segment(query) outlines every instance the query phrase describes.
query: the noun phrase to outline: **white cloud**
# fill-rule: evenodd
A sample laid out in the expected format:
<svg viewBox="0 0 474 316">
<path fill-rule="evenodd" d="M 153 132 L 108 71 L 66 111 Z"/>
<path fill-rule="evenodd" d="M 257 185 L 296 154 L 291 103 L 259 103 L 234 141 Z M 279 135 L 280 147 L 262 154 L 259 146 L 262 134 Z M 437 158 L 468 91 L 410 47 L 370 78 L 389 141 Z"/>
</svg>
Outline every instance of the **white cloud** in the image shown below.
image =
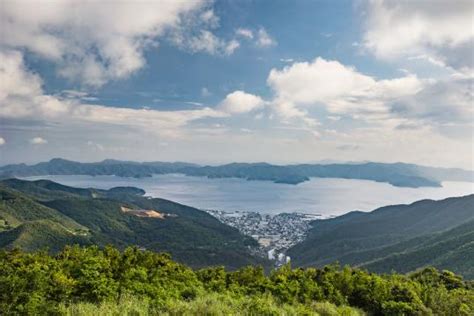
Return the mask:
<svg viewBox="0 0 474 316">
<path fill-rule="evenodd" d="M 6 140 L 2 137 L 0 137 L 0 146 L 5 145 L 6 144 Z"/>
<path fill-rule="evenodd" d="M 0 117 L 10 119 L 31 119 L 47 121 L 60 120 L 63 124 L 84 123 L 94 123 L 118 125 L 170 135 L 178 133 L 179 128 L 194 120 L 209 117 L 221 117 L 226 115 L 208 107 L 203 107 L 195 110 L 161 111 L 146 109 L 122 108 L 90 104 L 84 104 L 78 99 L 63 98 L 46 94 L 42 91 L 40 78 L 26 69 L 20 52 L 7 52 L 0 55 L 2 61 L 0 69 L 0 82 L 9 84 L 0 85 Z"/>
<path fill-rule="evenodd" d="M 236 35 L 238 35 L 248 39 L 252 39 L 254 38 L 253 31 L 249 29 L 243 28 L 238 28 L 236 31 Z"/>
<path fill-rule="evenodd" d="M 86 91 L 68 90 L 63 90 L 59 95 L 62 97 L 72 99 L 74 99 L 86 101 L 97 101 L 100 100 L 96 97 L 90 96 L 89 93 L 85 92 Z"/>
<path fill-rule="evenodd" d="M 212 28 L 215 28 L 219 26 L 219 17 L 215 15 L 214 10 L 210 9 L 209 9 L 200 14 L 200 18 L 202 22 Z"/>
<path fill-rule="evenodd" d="M 411 118 L 431 123 L 429 125 L 444 129 L 448 126 L 464 126 L 469 128 L 464 130 L 465 136 L 472 135 L 474 111 L 472 100 L 474 99 L 473 82 L 472 78 L 450 78 L 428 83 L 424 89 L 418 93 L 404 97 L 394 101 L 390 105 L 392 113 L 404 118 Z"/>
<path fill-rule="evenodd" d="M 194 11 L 186 15 L 179 26 L 173 28 L 170 32 L 169 38 L 174 45 L 183 50 L 193 53 L 205 53 L 215 55 L 227 56 L 233 54 L 236 49 L 240 47 L 240 43 L 235 39 L 231 39 L 227 40 L 217 36 L 214 34 L 213 30 L 219 26 L 219 18 L 215 15 L 214 10 L 210 9 L 197 16 Z"/>
<path fill-rule="evenodd" d="M 100 86 L 109 80 L 125 78 L 143 67 L 145 63 L 143 52 L 145 48 L 156 44 L 154 39 L 165 34 L 167 30 L 178 27 L 182 21 L 181 17 L 185 14 L 201 10 L 207 1 L 175 1 L 171 0 L 138 2 L 87 2 L 71 0 L 37 3 L 19 0 L 3 2 L 0 8 L 0 28 L 2 32 L 0 44 L 6 47 L 28 50 L 52 61 L 57 65 L 59 74 L 70 79 L 77 79 L 83 83 L 94 86 Z M 208 25 L 216 24 L 216 18 L 211 11 L 204 11 L 201 16 Z"/>
<path fill-rule="evenodd" d="M 263 48 L 273 46 L 277 44 L 277 43 L 268 33 L 265 29 L 266 28 L 261 27 L 261 28 L 255 31 L 245 28 L 239 28 L 235 31 L 236 35 L 244 39 L 250 40 L 254 40 L 255 45 L 261 48 Z"/>
<path fill-rule="evenodd" d="M 414 56 L 426 56 L 427 60 L 445 64 L 458 69 L 473 68 L 472 48 L 474 44 L 474 29 L 473 24 L 474 6 L 470 0 L 446 1 L 407 1 L 376 0 L 368 2 L 368 21 L 367 28 L 364 38 L 364 45 L 378 57 L 384 59 L 391 59 Z"/>
<path fill-rule="evenodd" d="M 250 112 L 259 108 L 263 107 L 264 101 L 258 96 L 246 93 L 242 91 L 234 91 L 226 96 L 226 97 L 221 103 L 218 108 L 222 111 L 226 113 L 233 114 L 238 114 Z"/>
<path fill-rule="evenodd" d="M 18 97 L 37 95 L 41 92 L 41 80 L 38 75 L 26 71 L 23 62 L 22 54 L 15 51 L 0 51 L 0 101 L 5 100 L 8 95 Z"/>
<path fill-rule="evenodd" d="M 203 106 L 203 103 L 192 101 L 188 101 L 184 102 L 184 103 L 196 106 Z"/>
<path fill-rule="evenodd" d="M 174 42 L 181 48 L 189 51 L 195 53 L 200 52 L 204 52 L 213 55 L 230 55 L 240 46 L 239 42 L 235 40 L 227 41 L 221 39 L 215 35 L 211 31 L 205 30 L 201 30 L 200 34 L 193 36 L 189 36 L 177 35 L 183 37 L 174 37 Z"/>
<path fill-rule="evenodd" d="M 257 40 L 256 42 L 257 46 L 262 47 L 267 47 L 276 45 L 277 43 L 267 32 L 264 28 L 260 28 L 257 33 Z"/>
<path fill-rule="evenodd" d="M 235 40 L 232 40 L 228 42 L 224 50 L 225 54 L 227 55 L 231 55 L 236 49 L 240 47 L 240 43 L 239 42 Z"/>
<path fill-rule="evenodd" d="M 41 137 L 35 137 L 31 139 L 30 138 L 30 143 L 34 145 L 40 145 L 47 144 L 48 142 L 47 140 Z"/>
<path fill-rule="evenodd" d="M 472 89 L 473 79 L 469 76 L 457 75 L 442 79 L 421 79 L 407 72 L 403 77 L 381 80 L 357 71 L 354 67 L 350 67 L 334 61 L 317 58 L 311 62 L 298 62 L 280 69 L 272 69 L 268 77 L 267 82 L 274 92 L 274 99 L 269 103 L 276 114 L 286 123 L 302 122 L 307 131 L 312 131 L 320 124 L 312 111 L 323 114 L 331 121 L 335 122 L 343 117 L 362 124 L 391 130 L 412 131 L 426 128 L 449 137 L 465 138 L 472 134 L 473 126 L 472 118 L 474 114 L 472 103 L 474 96 Z M 317 127 L 322 131 L 323 127 Z"/>
<path fill-rule="evenodd" d="M 319 57 L 312 62 L 301 62 L 295 63 L 280 70 L 272 69 L 267 80 L 270 87 L 276 92 L 276 105 L 280 113 L 289 117 L 306 117 L 305 111 L 300 107 L 319 106 L 326 108 L 329 112 L 343 114 L 369 114 L 386 113 L 390 109 L 385 105 L 388 101 L 408 95 L 413 95 L 422 89 L 424 82 L 413 75 L 409 75 L 400 78 L 384 80 L 377 80 L 372 77 L 358 72 L 355 68 L 346 66 L 336 61 L 329 61 Z"/>
</svg>

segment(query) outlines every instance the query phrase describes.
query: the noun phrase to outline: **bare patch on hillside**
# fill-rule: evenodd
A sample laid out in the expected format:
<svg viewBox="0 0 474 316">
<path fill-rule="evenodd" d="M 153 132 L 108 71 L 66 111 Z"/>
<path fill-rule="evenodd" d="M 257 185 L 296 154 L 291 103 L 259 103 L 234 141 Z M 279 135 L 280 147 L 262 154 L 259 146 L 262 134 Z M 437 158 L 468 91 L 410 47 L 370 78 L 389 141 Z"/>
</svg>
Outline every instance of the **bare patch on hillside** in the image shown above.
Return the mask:
<svg viewBox="0 0 474 316">
<path fill-rule="evenodd" d="M 138 217 L 153 218 L 165 219 L 165 217 L 174 217 L 174 214 L 170 214 L 164 213 L 154 210 L 137 209 L 133 209 L 126 207 L 122 206 L 121 208 L 122 212 L 127 213 L 134 215 Z"/>
</svg>

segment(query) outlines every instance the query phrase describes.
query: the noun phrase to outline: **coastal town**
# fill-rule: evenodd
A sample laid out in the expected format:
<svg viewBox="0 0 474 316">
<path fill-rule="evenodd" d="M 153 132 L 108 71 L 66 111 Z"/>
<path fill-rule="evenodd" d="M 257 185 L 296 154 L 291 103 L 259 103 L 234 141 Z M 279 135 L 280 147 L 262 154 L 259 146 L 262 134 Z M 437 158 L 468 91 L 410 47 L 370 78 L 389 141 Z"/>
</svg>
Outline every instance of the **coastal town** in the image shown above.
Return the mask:
<svg viewBox="0 0 474 316">
<path fill-rule="evenodd" d="M 289 262 L 291 258 L 284 253 L 292 246 L 303 240 L 311 226 L 310 222 L 314 220 L 324 218 L 319 214 L 308 214 L 297 212 L 291 213 L 269 214 L 264 214 L 256 212 L 241 211 L 229 212 L 217 210 L 204 210 L 226 224 L 236 228 L 245 235 L 250 236 L 259 242 L 261 253 L 270 260 L 274 261 L 276 267 Z"/>
</svg>

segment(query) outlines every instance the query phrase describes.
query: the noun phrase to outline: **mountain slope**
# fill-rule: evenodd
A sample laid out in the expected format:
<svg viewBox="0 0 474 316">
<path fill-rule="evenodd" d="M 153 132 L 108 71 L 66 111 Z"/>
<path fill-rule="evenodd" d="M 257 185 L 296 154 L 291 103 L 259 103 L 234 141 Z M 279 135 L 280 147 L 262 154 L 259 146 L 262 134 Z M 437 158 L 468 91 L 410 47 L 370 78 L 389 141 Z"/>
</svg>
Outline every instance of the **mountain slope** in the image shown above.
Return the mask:
<svg viewBox="0 0 474 316">
<path fill-rule="evenodd" d="M 13 229 L 0 232 L 0 247 L 9 249 L 14 248 L 19 248 L 28 251 L 33 251 L 39 249 L 47 249 L 53 252 L 57 252 L 63 249 L 67 245 L 75 244 L 84 245 L 88 245 L 92 244 L 86 232 L 75 232 L 64 228 L 64 226 L 50 220 L 39 220 L 35 221 L 29 221 L 24 223 Z"/>
<path fill-rule="evenodd" d="M 3 228 L 11 227 L 13 228 L 27 222 L 39 220 L 46 220 L 60 225 L 64 227 L 64 229 L 75 231 L 76 230 L 84 230 L 86 228 L 75 221 L 54 209 L 45 206 L 34 199 L 34 197 L 23 194 L 6 186 L 2 181 L 0 184 L 0 217 L 3 221 Z"/>
<path fill-rule="evenodd" d="M 135 188 L 123 188 L 107 190 L 77 189 L 42 180 L 38 181 L 5 180 L 0 183 L 0 218 L 7 221 L 0 236 L 0 245 L 7 247 L 17 246 L 30 250 L 47 246 L 54 251 L 69 243 L 92 244 L 104 245 L 112 244 L 122 248 L 128 245 L 136 245 L 152 250 L 169 252 L 176 259 L 196 267 L 211 265 L 225 265 L 229 268 L 235 268 L 248 264 L 267 263 L 252 255 L 249 249 L 256 246 L 256 241 L 242 235 L 235 229 L 223 224 L 205 212 L 169 201 L 160 199 L 149 199 L 140 195 L 142 191 Z"/>
<path fill-rule="evenodd" d="M 456 227 L 448 231 L 432 235 L 422 242 L 407 249 L 402 252 L 393 253 L 387 256 L 361 265 L 372 271 L 379 272 L 384 272 L 392 270 L 404 273 L 415 270 L 420 267 L 430 265 L 442 269 L 447 269 L 460 274 L 469 279 L 474 279 L 474 220 Z"/>
<path fill-rule="evenodd" d="M 473 226 L 474 220 L 474 194 L 464 197 L 444 199 L 440 201 L 424 200 L 408 205 L 397 205 L 380 208 L 370 213 L 354 212 L 333 219 L 316 221 L 305 240 L 292 248 L 288 252 L 296 265 L 308 266 L 313 265 L 323 265 L 331 262 L 338 261 L 343 264 L 361 265 L 379 272 L 388 272 L 392 270 L 405 272 L 430 264 L 451 269 L 457 272 L 471 276 L 472 271 L 458 262 L 460 258 L 473 258 L 471 242 L 474 242 Z"/>
</svg>

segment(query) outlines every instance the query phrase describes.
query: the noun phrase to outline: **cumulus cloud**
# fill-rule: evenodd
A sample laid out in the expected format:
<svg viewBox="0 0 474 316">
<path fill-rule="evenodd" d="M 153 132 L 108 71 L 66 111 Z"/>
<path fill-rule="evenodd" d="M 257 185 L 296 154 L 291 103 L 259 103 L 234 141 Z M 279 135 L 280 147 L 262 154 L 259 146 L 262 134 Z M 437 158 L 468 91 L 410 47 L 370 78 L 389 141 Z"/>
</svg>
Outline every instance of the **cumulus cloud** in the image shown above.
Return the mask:
<svg viewBox="0 0 474 316">
<path fill-rule="evenodd" d="M 30 140 L 30 144 L 35 145 L 40 145 L 47 144 L 48 142 L 47 140 L 41 137 L 35 137 L 31 139 Z"/>
<path fill-rule="evenodd" d="M 9 96 L 19 97 L 36 95 L 40 94 L 42 82 L 38 75 L 27 71 L 23 63 L 23 58 L 21 53 L 16 51 L 0 51 L 0 96 L 0 101 L 4 100 Z"/>
<path fill-rule="evenodd" d="M 264 103 L 263 99 L 258 96 L 251 94 L 239 90 L 228 94 L 218 107 L 218 109 L 226 113 L 233 114 L 238 114 L 247 113 L 263 107 Z"/>
<path fill-rule="evenodd" d="M 268 84 L 274 91 L 276 95 L 276 103 L 280 112 L 289 116 L 305 116 L 302 107 L 315 106 L 325 107 L 329 112 L 342 114 L 385 113 L 389 111 L 386 105 L 388 101 L 408 95 L 413 95 L 422 89 L 424 82 L 413 75 L 409 75 L 400 78 L 383 80 L 378 80 L 370 76 L 358 72 L 355 68 L 343 65 L 337 61 L 326 60 L 319 57 L 311 62 L 297 62 L 280 70 L 276 69 L 271 70 L 267 80 Z"/>
<path fill-rule="evenodd" d="M 413 131 L 427 128 L 450 137 L 468 137 L 472 135 L 474 110 L 472 106 L 474 95 L 472 90 L 473 80 L 470 76 L 460 74 L 441 79 L 422 79 L 413 74 L 407 73 L 402 77 L 389 79 L 379 79 L 362 73 L 353 67 L 344 65 L 337 61 L 326 60 L 319 57 L 311 62 L 298 62 L 280 69 L 272 69 L 267 79 L 268 84 L 274 92 L 274 99 L 269 103 L 276 114 L 286 123 L 301 122 L 308 131 L 314 131 L 320 122 L 311 111 L 324 114 L 333 125 L 342 117 L 374 126 L 401 131 Z"/>
<path fill-rule="evenodd" d="M 276 45 L 277 43 L 267 32 L 264 28 L 260 28 L 257 33 L 257 38 L 256 42 L 257 46 L 262 47 L 267 47 Z"/>
<path fill-rule="evenodd" d="M 389 104 L 391 113 L 399 117 L 420 121 L 443 131 L 451 133 L 455 129 L 461 127 L 464 137 L 472 137 L 474 110 L 472 100 L 474 99 L 473 82 L 473 78 L 449 78 L 430 83 L 422 90 L 418 93 L 395 100 Z M 406 129 L 420 127 L 416 124 L 402 124 L 397 128 Z"/>
<path fill-rule="evenodd" d="M 470 0 L 448 1 L 410 1 L 374 0 L 368 2 L 368 21 L 364 39 L 364 45 L 379 58 L 386 59 L 415 56 L 423 56 L 429 61 L 445 64 L 458 69 L 473 68 L 473 61 L 472 48 L 474 44 L 474 30 L 473 25 L 474 7 Z"/>
<path fill-rule="evenodd" d="M 156 39 L 171 30 L 181 27 L 184 15 L 195 14 L 205 25 L 212 27 L 219 23 L 212 10 L 204 11 L 207 1 L 202 0 L 184 1 L 173 1 L 119 2 L 115 3 L 94 1 L 86 2 L 75 0 L 58 1 L 34 4 L 30 1 L 20 0 L 3 2 L 0 11 L 0 28 L 3 32 L 0 41 L 1 46 L 17 49 L 24 49 L 54 62 L 58 67 L 58 72 L 61 76 L 80 81 L 88 85 L 99 86 L 110 80 L 125 78 L 143 67 L 145 63 L 143 53 L 146 48 L 156 44 Z M 199 38 L 211 45 L 216 41 L 209 33 L 201 33 Z M 197 49 L 213 52 L 213 48 L 201 46 L 196 41 L 191 44 Z"/>
</svg>

